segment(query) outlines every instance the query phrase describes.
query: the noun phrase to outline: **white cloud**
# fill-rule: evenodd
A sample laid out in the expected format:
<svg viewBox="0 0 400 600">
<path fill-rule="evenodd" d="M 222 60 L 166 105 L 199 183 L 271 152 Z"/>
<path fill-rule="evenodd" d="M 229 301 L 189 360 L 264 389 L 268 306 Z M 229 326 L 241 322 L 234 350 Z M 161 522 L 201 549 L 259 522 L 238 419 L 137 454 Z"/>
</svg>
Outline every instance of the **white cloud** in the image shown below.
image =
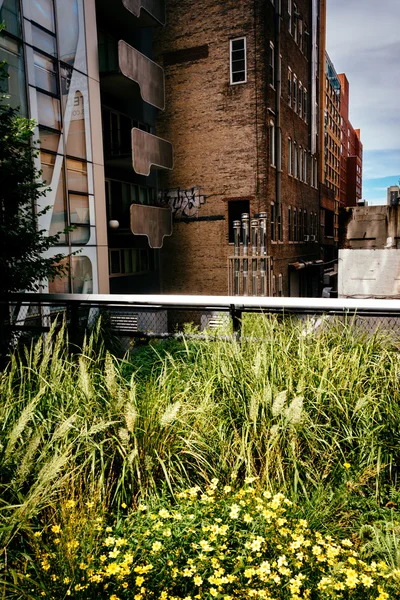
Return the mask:
<svg viewBox="0 0 400 600">
<path fill-rule="evenodd" d="M 338 72 L 345 72 L 350 82 L 350 118 L 354 128 L 361 128 L 361 138 L 365 149 L 376 150 L 395 150 L 400 148 L 400 83 L 400 43 L 399 38 L 400 0 L 328 0 L 327 15 L 327 49 Z"/>
</svg>

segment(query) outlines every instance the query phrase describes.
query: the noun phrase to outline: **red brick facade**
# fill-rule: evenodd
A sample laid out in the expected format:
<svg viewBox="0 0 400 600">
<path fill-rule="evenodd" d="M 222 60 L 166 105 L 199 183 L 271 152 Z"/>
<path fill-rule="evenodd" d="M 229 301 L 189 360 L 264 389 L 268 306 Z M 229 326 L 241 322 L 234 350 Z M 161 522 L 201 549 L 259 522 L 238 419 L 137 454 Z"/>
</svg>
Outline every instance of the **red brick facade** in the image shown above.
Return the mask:
<svg viewBox="0 0 400 600">
<path fill-rule="evenodd" d="M 341 156 L 340 165 L 341 169 L 340 180 L 340 202 L 341 206 L 356 206 L 358 201 L 362 199 L 362 152 L 363 148 L 360 137 L 360 130 L 352 127 L 349 118 L 349 83 L 345 74 L 339 74 L 341 86 Z"/>
</svg>

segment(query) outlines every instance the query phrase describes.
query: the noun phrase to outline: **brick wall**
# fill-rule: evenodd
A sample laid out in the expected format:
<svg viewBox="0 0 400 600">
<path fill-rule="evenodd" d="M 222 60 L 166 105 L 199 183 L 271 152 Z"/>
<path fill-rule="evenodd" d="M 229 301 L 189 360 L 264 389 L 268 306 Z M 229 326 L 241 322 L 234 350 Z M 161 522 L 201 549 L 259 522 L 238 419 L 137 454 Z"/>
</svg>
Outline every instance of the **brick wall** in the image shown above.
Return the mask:
<svg viewBox="0 0 400 600">
<path fill-rule="evenodd" d="M 244 1 L 168 0 L 167 5 L 167 26 L 155 35 L 155 60 L 164 65 L 166 86 L 166 109 L 157 122 L 157 134 L 171 141 L 174 147 L 174 170 L 160 176 L 160 187 L 187 189 L 198 186 L 206 197 L 206 202 L 201 206 L 196 218 L 175 222 L 173 236 L 165 240 L 161 256 L 162 285 L 164 293 L 226 294 L 228 290 L 227 261 L 233 250 L 228 241 L 228 203 L 242 198 L 249 200 L 250 216 L 266 209 L 270 216 L 270 207 L 275 198 L 276 168 L 270 167 L 269 146 L 269 121 L 275 117 L 275 90 L 267 83 L 269 42 L 274 40 L 274 5 L 268 0 Z M 318 191 L 288 175 L 288 141 L 289 136 L 305 149 L 309 150 L 310 114 L 307 123 L 287 105 L 287 73 L 289 64 L 309 91 L 309 112 L 311 103 L 310 56 L 304 56 L 287 30 L 287 0 L 282 0 L 283 23 L 282 28 L 282 177 L 281 184 L 284 242 L 268 244 L 268 253 L 274 257 L 274 272 L 283 274 L 284 294 L 289 292 L 288 265 L 301 259 L 309 261 L 320 257 L 316 244 L 288 243 L 287 205 L 318 213 Z M 229 53 L 229 40 L 246 35 L 247 51 L 247 83 L 230 86 Z M 311 31 L 311 0 L 298 0 L 297 5 Z"/>
</svg>

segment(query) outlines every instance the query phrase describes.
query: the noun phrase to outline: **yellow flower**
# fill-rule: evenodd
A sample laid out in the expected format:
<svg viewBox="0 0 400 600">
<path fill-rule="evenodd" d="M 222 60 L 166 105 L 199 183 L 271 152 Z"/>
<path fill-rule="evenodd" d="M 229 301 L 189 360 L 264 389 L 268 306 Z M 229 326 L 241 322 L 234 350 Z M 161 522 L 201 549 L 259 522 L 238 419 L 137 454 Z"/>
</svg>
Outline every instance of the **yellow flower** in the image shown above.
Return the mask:
<svg viewBox="0 0 400 600">
<path fill-rule="evenodd" d="M 343 465 L 343 467 L 347 470 L 349 470 L 351 467 L 350 463 L 346 462 Z"/>
<path fill-rule="evenodd" d="M 194 583 L 196 586 L 200 586 L 201 585 L 203 581 L 201 577 L 197 575 L 193 578 Z"/>
<path fill-rule="evenodd" d="M 136 578 L 135 582 L 138 587 L 142 586 L 143 582 L 144 584 L 145 578 L 143 576 L 140 576 L 136 577 Z"/>
<path fill-rule="evenodd" d="M 161 509 L 158 514 L 162 518 L 169 518 L 170 516 L 170 515 L 169 511 L 165 509 Z"/>
<path fill-rule="evenodd" d="M 243 520 L 245 523 L 249 523 L 253 521 L 253 518 L 247 513 L 246 513 L 243 518 Z"/>
<path fill-rule="evenodd" d="M 162 543 L 158 541 L 157 541 L 152 544 L 152 551 L 155 552 L 160 551 L 162 547 Z"/>
<path fill-rule="evenodd" d="M 110 596 L 110 600 L 119 600 L 119 598 L 114 594 L 113 594 Z"/>
<path fill-rule="evenodd" d="M 126 503 L 122 503 L 121 506 L 123 509 L 127 508 L 127 507 Z"/>
<path fill-rule="evenodd" d="M 51 527 L 51 531 L 56 534 L 61 532 L 61 529 L 59 525 L 54 525 Z"/>
<path fill-rule="evenodd" d="M 68 508 L 70 509 L 74 507 L 75 507 L 76 502 L 73 500 L 68 500 L 65 505 L 67 509 Z"/>
<path fill-rule="evenodd" d="M 93 507 L 95 503 L 92 501 L 88 501 L 87 500 L 86 505 L 88 508 L 92 508 Z"/>
<path fill-rule="evenodd" d="M 42 532 L 40 531 L 36 531 L 34 534 L 35 537 L 40 537 L 42 536 Z"/>
</svg>

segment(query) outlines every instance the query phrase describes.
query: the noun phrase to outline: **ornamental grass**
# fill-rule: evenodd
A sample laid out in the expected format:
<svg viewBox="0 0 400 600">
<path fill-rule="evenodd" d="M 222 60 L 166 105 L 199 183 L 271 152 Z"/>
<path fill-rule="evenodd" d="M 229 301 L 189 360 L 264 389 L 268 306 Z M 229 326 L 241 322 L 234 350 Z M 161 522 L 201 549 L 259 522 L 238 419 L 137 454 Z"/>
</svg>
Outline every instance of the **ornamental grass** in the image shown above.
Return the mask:
<svg viewBox="0 0 400 600">
<path fill-rule="evenodd" d="M 91 525 L 104 518 L 112 528 L 121 518 L 127 528 L 140 502 L 150 506 L 161 498 L 170 511 L 184 490 L 198 486 L 204 491 L 217 478 L 222 486 L 231 485 L 232 473 L 242 485 L 246 477 L 256 477 L 261 491 L 284 495 L 294 506 L 296 518 L 306 520 L 311 531 L 336 540 L 351 539 L 361 561 L 384 562 L 393 573 L 400 567 L 399 489 L 400 439 L 400 358 L 398 342 L 384 334 L 366 335 L 351 324 L 325 320 L 322 325 L 273 317 L 246 317 L 243 340 L 211 338 L 155 341 L 120 358 L 107 351 L 99 324 L 78 353 L 71 354 L 65 329 L 39 340 L 32 348 L 15 354 L 8 368 L 0 376 L 0 573 L 1 598 L 40 598 L 42 593 L 62 598 L 50 589 L 24 586 L 19 593 L 20 573 L 37 563 L 38 542 L 53 545 L 53 524 L 65 529 L 66 501 L 73 501 Z M 102 555 L 103 537 L 93 537 L 91 530 L 83 535 L 94 558 Z M 314 586 L 315 599 L 328 597 L 328 591 Z M 86 563 L 83 555 L 73 568 Z M 33 535 L 43 530 L 43 539 Z M 89 512 L 86 502 L 95 503 Z M 121 516 L 126 504 L 126 519 Z M 27 561 L 20 563 L 21 552 Z"/>
</svg>

